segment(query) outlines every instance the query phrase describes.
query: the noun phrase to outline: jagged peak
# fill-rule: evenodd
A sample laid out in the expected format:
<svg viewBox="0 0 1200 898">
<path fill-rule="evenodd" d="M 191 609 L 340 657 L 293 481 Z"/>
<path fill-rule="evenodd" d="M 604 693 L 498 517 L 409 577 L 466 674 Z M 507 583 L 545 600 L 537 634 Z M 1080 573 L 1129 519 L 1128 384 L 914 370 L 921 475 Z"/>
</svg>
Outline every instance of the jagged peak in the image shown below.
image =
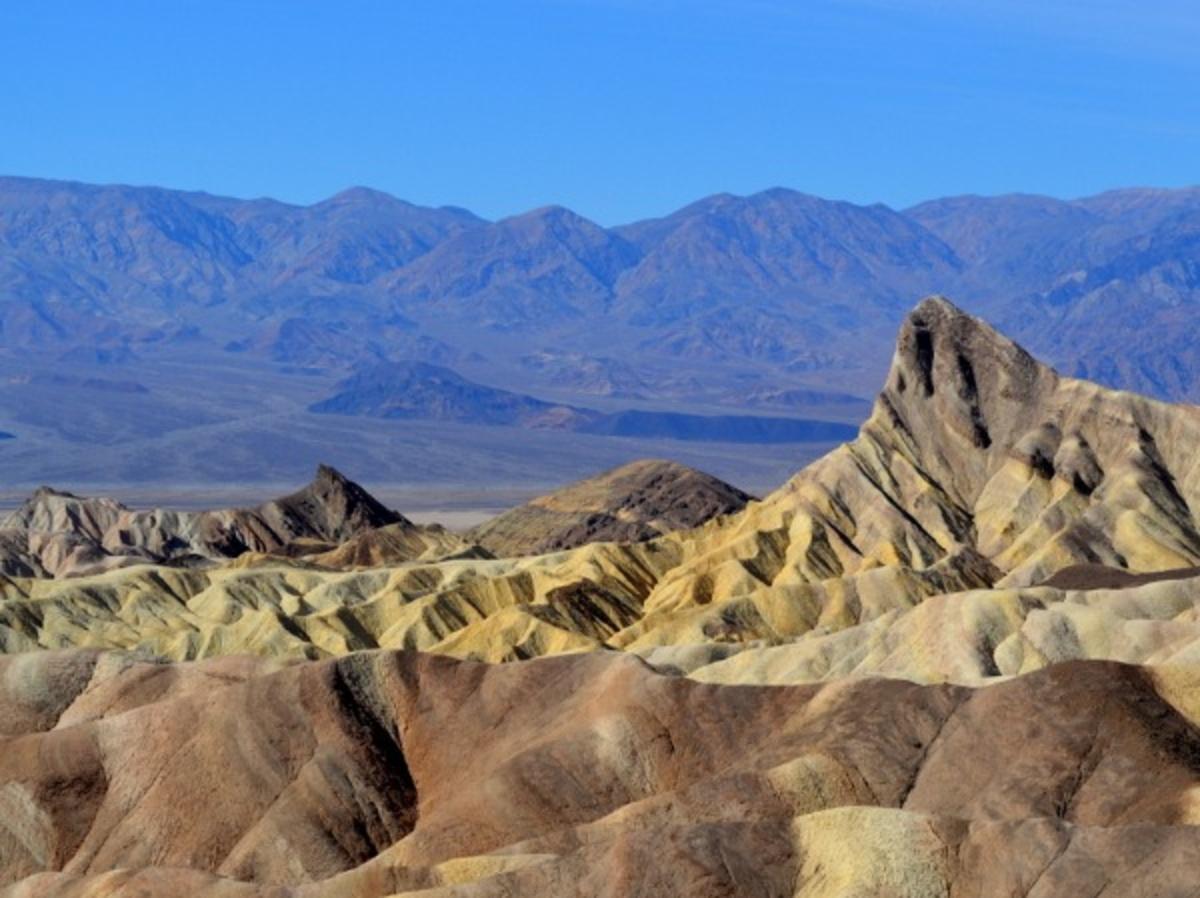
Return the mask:
<svg viewBox="0 0 1200 898">
<path fill-rule="evenodd" d="M 923 298 L 906 317 L 904 327 L 909 326 L 931 330 L 939 330 L 959 336 L 985 340 L 995 343 L 1010 346 L 1015 344 L 984 319 L 972 315 L 958 306 L 946 296 L 939 294 L 933 294 Z"/>
<path fill-rule="evenodd" d="M 944 296 L 932 295 L 922 300 L 906 318 L 900 329 L 895 352 L 885 391 L 903 395 L 913 388 L 926 398 L 948 390 L 967 402 L 987 390 L 985 386 L 1001 381 L 1007 382 L 1006 393 L 1016 397 L 1027 391 L 1031 398 L 1039 380 L 1056 377 L 1052 369 L 1038 361 L 1022 347 L 1007 338 L 987 322 L 964 311 Z"/>
<path fill-rule="evenodd" d="M 334 496 L 344 497 L 361 502 L 378 505 L 377 501 L 361 486 L 348 478 L 333 466 L 321 462 L 317 467 L 313 480 L 299 492 L 309 494 L 315 494 L 327 499 Z"/>
<path fill-rule="evenodd" d="M 82 497 L 68 491 L 58 489 L 48 485 L 40 485 L 32 493 L 31 499 L 35 500 L 43 498 L 52 497 L 75 499 L 81 499 Z"/>
<path fill-rule="evenodd" d="M 1035 425 L 1047 398 L 1055 391 L 1060 377 L 985 321 L 966 312 L 942 295 L 925 297 L 906 318 L 900 327 L 891 368 L 870 419 L 862 431 L 871 442 L 900 449 L 922 470 L 934 477 L 967 508 L 992 470 L 993 459 L 1013 451 L 1018 441 Z"/>
<path fill-rule="evenodd" d="M 332 466 L 324 463 L 319 463 L 313 481 L 313 485 L 322 484 L 333 484 L 344 487 L 352 483 L 342 473 Z"/>
<path fill-rule="evenodd" d="M 395 524 L 411 524 L 406 518 L 385 506 L 359 484 L 351 480 L 331 465 L 320 463 L 317 468 L 314 478 L 306 487 L 291 495 L 275 501 L 276 506 L 292 514 L 304 518 L 312 528 L 326 537 L 340 541 L 360 531 Z"/>
<path fill-rule="evenodd" d="M 909 318 L 922 317 L 932 314 L 958 316 L 968 316 L 966 312 L 953 303 L 948 297 L 940 294 L 932 294 L 923 298 L 909 314 Z"/>
</svg>

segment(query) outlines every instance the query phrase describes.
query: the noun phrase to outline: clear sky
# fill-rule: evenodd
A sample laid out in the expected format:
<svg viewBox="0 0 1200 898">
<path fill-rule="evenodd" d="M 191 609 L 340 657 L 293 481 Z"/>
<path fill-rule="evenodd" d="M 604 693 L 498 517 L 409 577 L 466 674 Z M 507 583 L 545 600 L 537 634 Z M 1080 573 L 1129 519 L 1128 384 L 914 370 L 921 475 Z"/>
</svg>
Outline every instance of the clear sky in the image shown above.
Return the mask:
<svg viewBox="0 0 1200 898">
<path fill-rule="evenodd" d="M 0 173 L 168 186 L 310 203 L 351 185 L 369 185 L 419 203 L 463 205 L 491 218 L 559 202 L 607 225 L 658 214 L 717 191 L 748 193 L 778 184 L 829 197 L 899 206 L 954 193 L 1040 192 L 1069 198 L 1119 186 L 1200 184 L 1200 6 L 1193 0 L 796 0 L 515 0 L 508 2 L 171 0 L 31 1 L 0 4 Z"/>
</svg>

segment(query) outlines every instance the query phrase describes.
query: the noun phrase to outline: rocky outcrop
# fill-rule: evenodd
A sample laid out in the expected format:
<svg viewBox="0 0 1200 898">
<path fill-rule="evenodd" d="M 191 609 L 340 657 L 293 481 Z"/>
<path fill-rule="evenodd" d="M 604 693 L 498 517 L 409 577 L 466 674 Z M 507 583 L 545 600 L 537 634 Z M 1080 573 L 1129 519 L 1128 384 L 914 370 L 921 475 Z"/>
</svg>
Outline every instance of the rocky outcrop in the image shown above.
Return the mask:
<svg viewBox="0 0 1200 898">
<path fill-rule="evenodd" d="M 1159 403 L 1063 377 L 944 299 L 925 300 L 903 324 L 888 380 L 862 432 L 761 501 L 705 519 L 747 499 L 699 473 L 661 462 L 639 463 L 545 497 L 479 531 L 500 559 L 439 528 L 418 528 L 327 468 L 303 491 L 249 511 L 170 516 L 42 490 L 0 534 L 9 551 L 0 584 L 0 896 L 157 896 L 509 898 L 519 896 L 892 896 L 1193 894 L 1200 858 L 1200 539 L 1193 510 L 1200 499 L 1200 410 Z M 48 581 L 39 574 L 155 555 L 171 562 Z"/>
<path fill-rule="evenodd" d="M 715 517 L 740 511 L 752 497 L 734 487 L 700 471 L 666 460 L 639 460 L 534 499 L 475 528 L 468 536 L 498 556 L 539 554 L 573 548 L 591 542 L 609 541 L 630 542 L 642 541 L 667 532 L 693 528 Z"/>
<path fill-rule="evenodd" d="M 1003 585 L 1031 585 L 1072 564 L 1097 562 L 1142 573 L 1200 562 L 1200 536 L 1193 510 L 1200 498 L 1200 464 L 1191 448 L 1200 440 L 1200 408 L 1174 406 L 1062 377 L 986 325 L 938 297 L 922 302 L 903 324 L 888 380 L 859 436 L 799 473 L 788 484 L 713 533 L 693 550 L 694 560 L 671 575 L 670 592 L 677 596 L 722 579 L 735 591 L 827 580 L 884 566 L 923 570 L 968 550 L 989 560 Z M 747 567 L 770 538 L 776 558 L 769 566 Z"/>
</svg>

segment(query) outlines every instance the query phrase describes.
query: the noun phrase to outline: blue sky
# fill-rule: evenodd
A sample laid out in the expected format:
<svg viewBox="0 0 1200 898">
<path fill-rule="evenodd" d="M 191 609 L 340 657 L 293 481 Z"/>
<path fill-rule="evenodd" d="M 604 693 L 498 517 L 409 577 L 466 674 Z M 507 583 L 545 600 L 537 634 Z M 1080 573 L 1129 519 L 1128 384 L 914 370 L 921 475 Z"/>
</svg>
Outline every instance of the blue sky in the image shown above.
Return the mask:
<svg viewBox="0 0 1200 898">
<path fill-rule="evenodd" d="M 351 185 L 367 184 L 419 203 L 463 205 L 491 218 L 559 202 L 607 225 L 659 214 L 716 191 L 747 193 L 778 184 L 834 198 L 902 206 L 928 198 L 959 193 L 1038 192 L 1070 197 L 1126 185 L 1200 184 L 1200 12 L 1193 2 L 1082 0 L 822 0 L 788 3 L 769 0 L 523 0 L 519 2 L 223 2 L 65 2 L 41 1 L 0 5 L 0 173 L 168 186 L 310 203 Z"/>
</svg>

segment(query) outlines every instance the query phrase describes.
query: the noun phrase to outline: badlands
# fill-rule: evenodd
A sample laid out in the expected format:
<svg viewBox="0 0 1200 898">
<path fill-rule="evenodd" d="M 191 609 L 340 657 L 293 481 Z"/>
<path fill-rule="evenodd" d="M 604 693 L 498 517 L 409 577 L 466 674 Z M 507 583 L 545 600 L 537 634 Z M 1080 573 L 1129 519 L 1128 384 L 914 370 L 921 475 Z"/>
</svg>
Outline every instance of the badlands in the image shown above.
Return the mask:
<svg viewBox="0 0 1200 898">
<path fill-rule="evenodd" d="M 641 462 L 553 494 L 462 535 L 410 522 L 328 467 L 304 490 L 254 509 L 199 513 L 147 512 L 42 489 L 0 525 L 0 896 L 152 896 L 829 896 L 1195 896 L 1200 891 L 1200 412 L 1060 376 L 982 322 L 936 296 L 921 302 L 903 323 L 886 383 L 859 434 L 759 501 L 682 465 Z"/>
</svg>

